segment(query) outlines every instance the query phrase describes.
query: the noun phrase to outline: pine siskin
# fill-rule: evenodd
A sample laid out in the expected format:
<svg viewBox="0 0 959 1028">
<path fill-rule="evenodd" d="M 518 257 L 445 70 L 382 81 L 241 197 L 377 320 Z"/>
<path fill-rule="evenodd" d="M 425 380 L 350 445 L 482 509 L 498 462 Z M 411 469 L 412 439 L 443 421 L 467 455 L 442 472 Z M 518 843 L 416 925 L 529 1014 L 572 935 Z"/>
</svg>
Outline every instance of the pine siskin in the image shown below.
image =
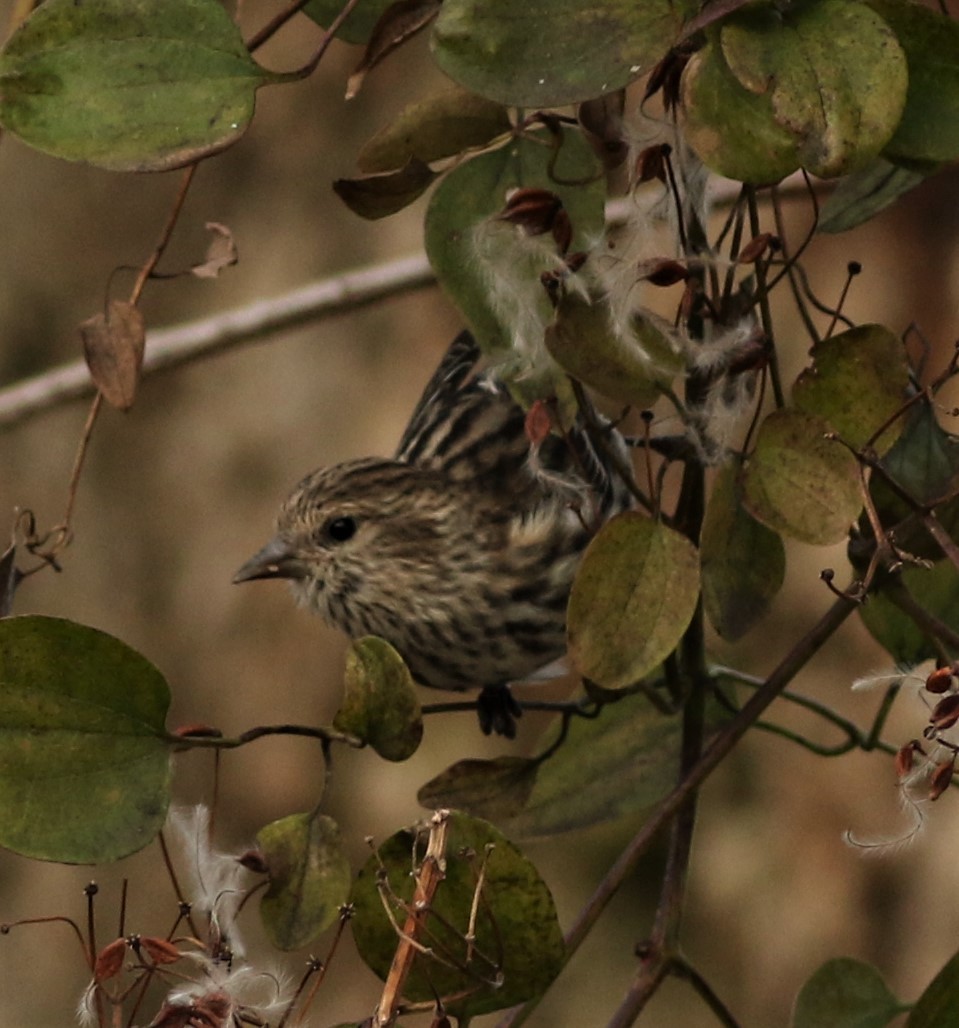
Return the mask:
<svg viewBox="0 0 959 1028">
<path fill-rule="evenodd" d="M 482 730 L 513 736 L 518 709 L 507 688 L 565 653 L 565 608 L 579 556 L 599 525 L 629 504 L 628 491 L 581 428 L 531 445 L 524 414 L 493 371 L 471 376 L 480 350 L 466 331 L 454 340 L 416 407 L 394 459 L 357 459 L 312 472 L 297 485 L 279 512 L 276 536 L 237 571 L 235 583 L 261 578 L 289 578 L 297 597 L 353 638 L 369 634 L 387 639 L 405 659 L 414 678 L 423 685 L 446 690 L 482 689 L 478 705 Z M 609 427 L 607 445 L 626 453 L 621 435 Z"/>
</svg>

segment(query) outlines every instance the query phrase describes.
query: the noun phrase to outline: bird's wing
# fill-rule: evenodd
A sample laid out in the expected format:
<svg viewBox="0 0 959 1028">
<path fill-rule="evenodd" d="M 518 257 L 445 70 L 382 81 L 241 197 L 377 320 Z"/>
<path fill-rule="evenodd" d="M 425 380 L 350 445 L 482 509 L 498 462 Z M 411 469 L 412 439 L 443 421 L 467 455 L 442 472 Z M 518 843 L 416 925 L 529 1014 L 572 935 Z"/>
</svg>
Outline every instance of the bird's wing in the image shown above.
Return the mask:
<svg viewBox="0 0 959 1028">
<path fill-rule="evenodd" d="M 611 473 L 603 453 L 597 451 L 585 430 L 576 425 L 563 440 L 553 434 L 541 443 L 535 462 L 541 473 L 534 472 L 530 460 L 531 443 L 525 428 L 525 414 L 493 371 L 471 376 L 481 353 L 473 337 L 465 331 L 455 338 L 424 390 L 398 447 L 396 460 L 441 471 L 452 481 L 472 483 L 481 494 L 506 500 L 514 510 L 533 510 L 548 494 L 586 489 L 604 514 L 626 507 L 619 478 Z M 621 437 L 612 429 L 609 442 L 615 448 Z"/>
<path fill-rule="evenodd" d="M 431 439 L 444 416 L 444 412 L 453 405 L 457 393 L 474 368 L 480 356 L 480 349 L 472 335 L 464 330 L 452 342 L 433 375 L 425 386 L 397 448 L 396 459 L 409 463 L 419 463 L 421 456 L 430 450 Z"/>
</svg>

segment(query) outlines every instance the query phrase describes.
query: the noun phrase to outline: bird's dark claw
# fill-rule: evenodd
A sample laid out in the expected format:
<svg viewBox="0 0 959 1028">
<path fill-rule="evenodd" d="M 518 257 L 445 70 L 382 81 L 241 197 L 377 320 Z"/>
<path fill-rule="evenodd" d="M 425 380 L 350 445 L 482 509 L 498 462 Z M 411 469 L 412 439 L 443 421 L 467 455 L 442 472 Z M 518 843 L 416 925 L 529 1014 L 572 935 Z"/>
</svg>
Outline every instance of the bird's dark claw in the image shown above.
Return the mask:
<svg viewBox="0 0 959 1028">
<path fill-rule="evenodd" d="M 497 734 L 509 739 L 516 738 L 516 720 L 522 716 L 522 710 L 508 686 L 504 685 L 484 687 L 477 698 L 477 708 L 480 726 L 484 735 Z"/>
</svg>

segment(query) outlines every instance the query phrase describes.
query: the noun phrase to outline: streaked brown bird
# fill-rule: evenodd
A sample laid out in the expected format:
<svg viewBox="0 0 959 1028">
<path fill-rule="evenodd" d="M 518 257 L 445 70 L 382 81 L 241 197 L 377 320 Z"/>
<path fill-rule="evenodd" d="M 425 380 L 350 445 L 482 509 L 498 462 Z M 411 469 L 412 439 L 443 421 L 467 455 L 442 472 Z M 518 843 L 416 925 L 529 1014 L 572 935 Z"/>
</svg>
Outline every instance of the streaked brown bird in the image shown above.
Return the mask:
<svg viewBox="0 0 959 1028">
<path fill-rule="evenodd" d="M 355 459 L 310 473 L 295 488 L 280 510 L 275 537 L 238 570 L 234 582 L 265 578 L 288 578 L 298 598 L 352 638 L 376 634 L 391 643 L 405 659 L 415 680 L 426 686 L 447 690 L 481 690 L 478 705 L 482 730 L 513 736 L 519 708 L 507 689 L 565 653 L 565 612 L 571 584 L 582 551 L 601 523 L 629 505 L 629 493 L 604 456 L 609 447 L 625 455 L 625 441 L 610 425 L 604 447 L 595 447 L 584 429 L 530 443 L 524 413 L 493 370 L 474 374 L 480 352 L 470 333 L 462 333 L 453 341 L 416 407 L 393 459 Z"/>
</svg>

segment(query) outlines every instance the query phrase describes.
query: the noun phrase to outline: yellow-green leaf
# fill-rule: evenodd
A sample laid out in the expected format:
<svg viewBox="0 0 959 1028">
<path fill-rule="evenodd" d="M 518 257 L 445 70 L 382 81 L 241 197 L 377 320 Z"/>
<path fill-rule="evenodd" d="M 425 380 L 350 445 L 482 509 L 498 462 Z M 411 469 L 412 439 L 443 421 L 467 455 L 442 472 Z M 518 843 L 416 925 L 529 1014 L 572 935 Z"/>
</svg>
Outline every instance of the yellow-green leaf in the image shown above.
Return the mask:
<svg viewBox="0 0 959 1028">
<path fill-rule="evenodd" d="M 344 700 L 334 719 L 334 726 L 340 731 L 358 736 L 373 747 L 380 756 L 392 761 L 405 761 L 416 751 L 422 738 L 423 726 L 419 699 L 409 671 L 403 659 L 389 643 L 375 636 L 367 636 L 353 642 L 346 659 Z"/>
<path fill-rule="evenodd" d="M 783 584 L 786 562 L 784 545 L 780 536 L 753 518 L 743 507 L 738 480 L 739 465 L 732 462 L 719 471 L 709 497 L 701 535 L 700 552 L 704 608 L 711 623 L 719 635 L 730 641 L 737 641 L 760 619 Z"/>
<path fill-rule="evenodd" d="M 862 506 L 857 460 L 839 442 L 828 438 L 832 428 L 824 419 L 793 409 L 784 409 L 770 414 L 762 424 L 743 476 L 744 503 L 752 515 L 770 528 L 804 542 L 823 545 L 839 542 L 844 538 Z"/>
<path fill-rule="evenodd" d="M 694 613 L 699 596 L 699 556 L 691 542 L 676 531 L 637 512 L 625 512 L 606 524 L 587 548 L 571 592 L 568 611 L 567 626 L 570 654 L 577 671 L 607 689 L 624 688 L 645 676 L 676 648 Z"/>
<path fill-rule="evenodd" d="M 351 883 L 351 870 L 342 846 L 338 826 L 331 818 L 313 813 L 291 815 L 267 825 L 257 834 L 257 842 L 267 865 L 269 886 L 261 901 L 260 911 L 264 926 L 272 943 L 281 950 L 291 950 L 308 945 L 337 918 L 340 909 L 348 900 Z"/>
<path fill-rule="evenodd" d="M 812 350 L 813 364 L 800 374 L 793 388 L 792 401 L 801 410 L 825 419 L 846 443 L 857 448 L 863 446 L 902 405 L 907 396 L 910 382 L 906 351 L 901 339 L 880 324 L 864 324 L 819 342 Z M 872 445 L 879 454 L 887 451 L 901 432 L 902 420 L 897 420 Z"/>
</svg>

